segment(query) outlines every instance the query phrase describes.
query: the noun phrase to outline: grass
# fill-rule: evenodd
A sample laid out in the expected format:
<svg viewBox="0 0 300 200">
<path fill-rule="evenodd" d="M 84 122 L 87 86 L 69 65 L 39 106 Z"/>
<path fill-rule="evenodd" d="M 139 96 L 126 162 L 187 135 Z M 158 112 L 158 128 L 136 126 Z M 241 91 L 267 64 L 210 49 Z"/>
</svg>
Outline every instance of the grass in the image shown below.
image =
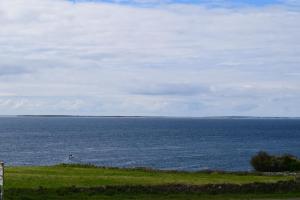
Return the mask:
<svg viewBox="0 0 300 200">
<path fill-rule="evenodd" d="M 23 200 L 36 200 L 41 199 L 45 200 L 52 199 L 64 199 L 69 200 L 86 199 L 127 200 L 131 199 L 148 200 L 198 200 L 211 199 L 215 200 L 222 199 L 239 199 L 262 198 L 277 198 L 300 197 L 300 193 L 282 194 L 240 194 L 232 195 L 228 194 L 224 195 L 206 195 L 181 193 L 175 194 L 163 193 L 159 194 L 155 193 L 138 193 L 111 191 L 109 193 L 101 192 L 92 192 L 88 190 L 79 192 L 64 188 L 75 186 L 81 188 L 87 188 L 103 186 L 126 186 L 130 185 L 135 186 L 141 185 L 146 186 L 152 185 L 175 184 L 198 185 L 208 184 L 225 183 L 242 184 L 255 182 L 272 183 L 279 181 L 293 180 L 293 176 L 265 176 L 257 174 L 235 174 L 227 173 L 183 172 L 169 171 L 169 172 L 141 169 L 131 169 L 101 168 L 87 165 L 83 166 L 79 165 L 57 165 L 59 166 L 31 167 L 7 167 L 5 171 L 5 195 L 6 199 Z"/>
<path fill-rule="evenodd" d="M 50 167 L 8 167 L 5 174 L 6 182 L 6 188 L 37 188 L 41 186 L 47 188 L 55 188 L 75 186 L 80 187 L 91 187 L 111 185 L 146 185 L 177 184 L 200 185 L 206 184 L 227 183 L 242 184 L 256 182 L 276 182 L 280 180 L 289 180 L 294 177 L 288 176 L 273 176 L 251 175 L 243 175 L 220 173 L 206 173 L 200 172 L 196 173 L 182 172 L 167 172 L 139 169 L 123 169 L 84 167 L 52 166 Z"/>
</svg>

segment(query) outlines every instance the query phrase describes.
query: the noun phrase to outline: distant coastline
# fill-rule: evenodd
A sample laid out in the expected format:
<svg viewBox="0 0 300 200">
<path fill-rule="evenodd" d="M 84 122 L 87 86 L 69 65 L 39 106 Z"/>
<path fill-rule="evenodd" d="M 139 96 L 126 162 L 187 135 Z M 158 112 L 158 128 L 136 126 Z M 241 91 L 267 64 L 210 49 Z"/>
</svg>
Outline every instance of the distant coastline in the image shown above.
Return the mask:
<svg viewBox="0 0 300 200">
<path fill-rule="evenodd" d="M 0 115 L 0 117 L 70 117 L 77 118 L 75 117 L 82 118 L 129 118 L 184 118 L 207 119 L 300 119 L 300 117 L 279 117 L 261 116 L 263 117 L 257 116 L 206 116 L 202 117 L 186 116 L 157 116 L 129 115 Z"/>
</svg>

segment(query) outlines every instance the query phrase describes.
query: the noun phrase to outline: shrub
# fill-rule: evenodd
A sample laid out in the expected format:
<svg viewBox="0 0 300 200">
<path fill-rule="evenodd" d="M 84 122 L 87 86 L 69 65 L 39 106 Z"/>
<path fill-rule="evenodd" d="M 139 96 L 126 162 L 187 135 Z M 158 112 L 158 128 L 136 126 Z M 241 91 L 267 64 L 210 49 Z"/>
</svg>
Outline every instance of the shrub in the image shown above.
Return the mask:
<svg viewBox="0 0 300 200">
<path fill-rule="evenodd" d="M 272 156 L 271 156 L 267 153 L 262 151 L 260 152 L 251 159 L 251 164 L 257 172 L 258 171 L 270 171 L 270 168 L 272 164 L 271 165 L 272 161 Z"/>
<path fill-rule="evenodd" d="M 251 164 L 256 171 L 265 172 L 277 172 L 292 171 L 292 172 L 296 171 L 300 171 L 300 160 L 296 157 L 295 156 L 286 154 L 287 155 L 279 156 L 270 155 L 267 153 L 262 151 L 257 154 L 258 155 L 253 156 L 251 160 Z"/>
</svg>

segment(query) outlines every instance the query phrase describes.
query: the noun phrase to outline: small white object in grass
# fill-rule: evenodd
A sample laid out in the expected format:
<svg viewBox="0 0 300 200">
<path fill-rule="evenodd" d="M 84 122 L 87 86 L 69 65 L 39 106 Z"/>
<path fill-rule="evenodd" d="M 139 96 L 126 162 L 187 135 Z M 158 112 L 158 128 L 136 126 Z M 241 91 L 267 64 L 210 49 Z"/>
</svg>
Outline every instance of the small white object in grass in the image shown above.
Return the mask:
<svg viewBox="0 0 300 200">
<path fill-rule="evenodd" d="M 4 163 L 2 162 L 0 162 L 0 200 L 3 200 L 4 186 Z"/>
</svg>

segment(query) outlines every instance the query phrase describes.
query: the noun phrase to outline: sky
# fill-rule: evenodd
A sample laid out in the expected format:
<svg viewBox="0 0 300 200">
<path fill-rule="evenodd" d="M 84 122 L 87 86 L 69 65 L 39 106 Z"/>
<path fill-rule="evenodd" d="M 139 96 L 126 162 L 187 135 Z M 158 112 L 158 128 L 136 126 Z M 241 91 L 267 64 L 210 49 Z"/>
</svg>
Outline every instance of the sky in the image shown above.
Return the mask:
<svg viewBox="0 0 300 200">
<path fill-rule="evenodd" d="M 300 1 L 296 0 L 127 0 L 89 0 L 0 0 L 0 115 L 98 115 L 189 116 L 193 117 L 214 116 L 245 116 L 300 117 Z"/>
</svg>

